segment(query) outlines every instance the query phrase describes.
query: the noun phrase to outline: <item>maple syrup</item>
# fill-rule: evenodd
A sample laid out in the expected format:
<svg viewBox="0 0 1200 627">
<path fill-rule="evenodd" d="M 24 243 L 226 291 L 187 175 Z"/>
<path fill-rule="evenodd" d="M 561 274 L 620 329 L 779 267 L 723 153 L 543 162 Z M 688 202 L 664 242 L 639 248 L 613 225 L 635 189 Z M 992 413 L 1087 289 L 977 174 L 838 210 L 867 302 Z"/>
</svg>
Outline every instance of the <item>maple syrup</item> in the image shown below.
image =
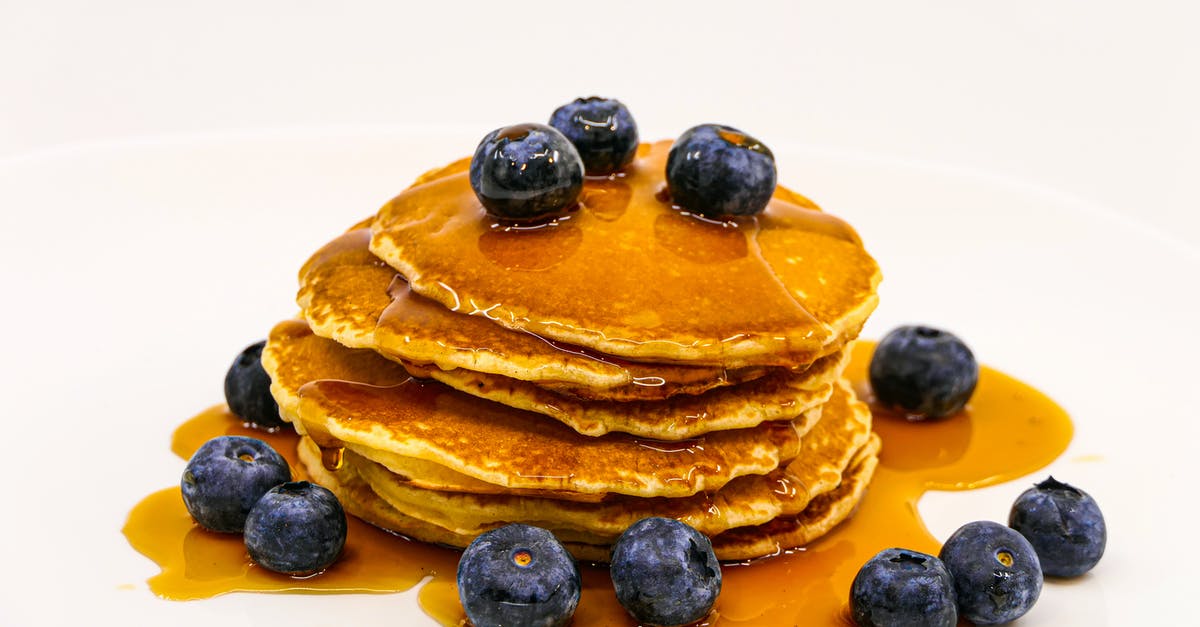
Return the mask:
<svg viewBox="0 0 1200 627">
<path fill-rule="evenodd" d="M 640 145 L 636 158 L 618 177 L 586 179 L 580 209 L 562 223 L 531 230 L 497 229 L 480 204 L 461 162 L 426 176 L 382 207 L 371 227 L 371 250 L 411 280 L 413 291 L 455 312 L 486 317 L 498 326 L 641 361 L 731 367 L 804 365 L 835 348 L 845 330 L 861 324 L 873 308 L 880 271 L 851 225 L 818 209 L 811 201 L 779 186 L 761 214 L 719 222 L 682 214 L 660 198 L 671 141 Z"/>
<path fill-rule="evenodd" d="M 523 376 L 549 389 L 565 389 L 576 397 L 621 400 L 657 400 L 681 392 L 696 394 L 717 386 L 750 380 L 767 373 L 763 367 L 728 369 L 718 366 L 639 363 L 529 333 L 515 333 L 491 322 L 488 311 L 471 309 L 472 316 L 451 312 L 441 305 L 413 292 L 407 280 L 369 252 L 370 228 L 356 228 L 342 234 L 316 252 L 301 269 L 301 298 L 309 321 L 320 327 L 370 328 L 375 350 L 419 368 L 428 363 L 443 369 L 461 368 L 483 373 L 510 375 L 514 365 L 526 371 Z M 594 200 L 631 193 L 621 180 L 590 181 L 585 189 L 589 211 L 611 211 L 609 202 Z M 535 256 L 523 253 L 512 258 L 511 265 L 547 263 L 555 257 L 549 247 L 542 247 Z M 503 240 L 504 236 L 490 231 L 480 238 L 480 247 L 489 248 L 492 235 Z M 530 232 L 521 241 L 545 239 L 546 234 Z M 511 249 L 504 246 L 496 255 L 507 255 Z M 680 215 L 670 214 L 675 220 L 690 220 Z M 556 350 L 549 357 L 544 353 L 547 347 Z M 576 228 L 563 223 L 551 228 Z"/>
<path fill-rule="evenodd" d="M 882 548 L 899 547 L 936 554 L 941 546 L 922 523 L 915 505 L 927 490 L 963 490 L 991 485 L 1026 475 L 1050 463 L 1064 451 L 1074 431 L 1068 415 L 1047 396 L 1012 378 L 984 366 L 971 403 L 962 414 L 938 421 L 912 422 L 872 405 L 875 430 L 884 441 L 879 466 L 858 511 L 848 520 L 807 547 L 744 564 L 725 565 L 722 594 L 704 625 L 851 624 L 846 603 L 850 584 L 859 567 Z M 465 621 L 454 582 L 459 552 L 403 539 L 351 518 L 345 553 L 328 571 L 302 579 L 265 571 L 251 563 L 239 535 L 207 532 L 189 518 L 176 486 L 148 495 L 130 514 L 123 531 L 133 547 L 155 561 L 163 571 L 148 581 L 151 591 L 166 599 L 199 599 L 237 591 L 397 592 L 409 589 L 430 576 L 417 597 L 424 611 L 443 625 L 461 625 Z M 185 460 L 209 438 L 228 433 L 263 438 L 288 459 L 298 477 L 303 475 L 295 455 L 296 436 L 291 433 L 268 433 L 244 427 L 221 406 L 212 408 L 182 425 L 175 433 L 171 449 Z M 584 565 L 582 598 L 572 625 L 633 625 L 633 621 L 617 603 L 606 569 Z M 860 340 L 846 373 L 862 399 L 872 400 L 865 373 L 874 344 Z"/>
</svg>

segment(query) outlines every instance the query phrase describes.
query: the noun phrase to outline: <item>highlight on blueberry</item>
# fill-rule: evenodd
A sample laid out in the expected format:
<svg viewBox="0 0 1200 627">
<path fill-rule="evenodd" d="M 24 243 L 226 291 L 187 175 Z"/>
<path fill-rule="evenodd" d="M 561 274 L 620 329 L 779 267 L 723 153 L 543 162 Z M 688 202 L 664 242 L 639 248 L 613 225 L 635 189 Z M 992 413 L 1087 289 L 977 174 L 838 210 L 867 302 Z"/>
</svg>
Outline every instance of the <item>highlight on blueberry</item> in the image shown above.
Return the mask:
<svg viewBox="0 0 1200 627">
<path fill-rule="evenodd" d="M 1044 574 L 1057 577 L 1077 577 L 1091 570 L 1100 560 L 1104 554 L 1107 532 L 1104 518 L 1097 503 L 1086 492 L 1050 477 L 1021 494 L 1014 503 L 1010 512 L 1009 526 L 1027 539 L 1036 551 Z"/>
<path fill-rule="evenodd" d="M 258 439 L 241 436 L 220 436 L 207 441 L 193 454 L 185 468 L 181 481 L 181 493 L 187 512 L 202 526 L 214 532 L 241 533 L 248 514 L 261 497 L 272 488 L 291 479 L 290 469 L 285 459 L 268 444 Z"/>
<path fill-rule="evenodd" d="M 477 147 L 470 164 L 469 179 L 472 188 L 488 214 L 498 219 L 516 223 L 534 222 L 561 215 L 575 204 L 582 190 L 584 174 L 583 163 L 574 145 L 555 128 L 539 124 L 523 124 L 497 129 L 486 135 Z"/>
<path fill-rule="evenodd" d="M 669 153 L 666 168 L 667 185 L 672 202 L 690 213 L 716 219 L 757 214 L 765 208 L 775 190 L 777 177 L 775 161 L 772 152 L 758 140 L 735 128 L 713 124 L 703 124 L 687 130 L 674 143 Z"/>
<path fill-rule="evenodd" d="M 1028 541 L 1014 530 L 991 521 L 978 521 L 965 525 L 952 534 L 943 546 L 939 556 L 953 577 L 959 615 L 977 625 L 989 625 L 1005 623 L 1018 619 L 1031 609 L 1039 598 L 1043 582 L 1043 575 L 1037 555 Z"/>
<path fill-rule="evenodd" d="M 612 547 L 610 573 L 618 601 L 639 623 L 658 626 L 686 625 L 707 616 L 722 588 L 722 571 L 708 538 L 690 526 L 675 519 L 653 517 L 643 519 L 630 526 Z"/>
<path fill-rule="evenodd" d="M 511 524 L 480 534 L 464 551 L 458 564 L 457 579 L 461 603 L 472 625 L 478 627 L 506 625 L 527 625 L 541 627 L 559 627 L 569 623 L 580 600 L 582 583 L 577 564 L 559 541 L 548 530 L 523 524 Z"/>
<path fill-rule="evenodd" d="M 304 481 L 283 483 L 271 489 L 253 507 L 246 519 L 244 527 L 244 539 L 249 555 L 258 565 L 273 571 L 297 576 L 313 574 L 324 570 L 334 563 L 344 547 L 347 533 L 347 521 L 343 508 L 335 495 L 326 488 Z"/>
<path fill-rule="evenodd" d="M 627 107 L 616 99 L 593 97 L 579 98 L 556 109 L 551 116 L 549 124 L 558 130 L 575 145 L 584 164 L 587 175 L 600 176 L 615 173 L 634 160 L 638 144 L 638 132 L 636 124 Z"/>
<path fill-rule="evenodd" d="M 877 400 L 884 405 L 904 413 L 911 419 L 939 418 L 955 414 L 965 407 L 976 387 L 979 375 L 979 367 L 972 352 L 962 340 L 946 331 L 926 326 L 901 326 L 888 333 L 877 345 L 869 366 L 869 379 Z"/>
<path fill-rule="evenodd" d="M 953 577 L 941 560 L 928 554 L 896 548 L 881 551 L 862 566 L 851 585 L 850 598 L 851 613 L 855 623 L 861 627 L 888 627 L 900 625 L 925 625 L 931 627 L 954 627 L 958 619 Z"/>
<path fill-rule="evenodd" d="M 247 347 L 237 356 L 227 372 L 224 382 L 224 392 L 230 411 L 246 422 L 264 429 L 277 429 L 285 424 L 280 416 L 278 406 L 270 391 L 270 379 L 261 363 L 261 355 L 266 343 L 264 339 Z"/>
</svg>

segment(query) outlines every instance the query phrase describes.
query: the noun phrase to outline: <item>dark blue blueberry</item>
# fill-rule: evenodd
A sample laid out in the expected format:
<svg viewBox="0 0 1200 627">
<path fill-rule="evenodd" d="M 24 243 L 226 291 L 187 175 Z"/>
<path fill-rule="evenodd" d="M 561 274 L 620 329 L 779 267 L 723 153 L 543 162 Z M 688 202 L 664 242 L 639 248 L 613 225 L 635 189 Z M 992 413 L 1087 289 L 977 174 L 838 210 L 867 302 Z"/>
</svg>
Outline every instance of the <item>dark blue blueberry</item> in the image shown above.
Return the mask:
<svg viewBox="0 0 1200 627">
<path fill-rule="evenodd" d="M 285 459 L 266 443 L 258 439 L 239 436 L 221 436 L 208 441 L 195 452 L 187 464 L 181 480 L 181 492 L 187 510 L 198 523 L 208 529 L 220 532 L 241 533 L 248 514 L 257 501 L 270 489 L 291 479 L 290 469 Z"/>
<path fill-rule="evenodd" d="M 470 184 L 489 215 L 505 221 L 518 222 L 533 222 L 562 214 L 575 204 L 582 190 L 584 171 L 583 163 L 574 145 L 556 129 L 541 124 L 523 124 L 498 129 L 485 136 L 474 153 L 469 170 Z"/>
<path fill-rule="evenodd" d="M 759 141 L 734 128 L 712 124 L 704 124 L 689 129 L 676 140 L 669 152 L 666 169 L 666 178 L 672 202 L 688 212 L 714 218 L 755 215 L 765 208 L 775 189 L 777 174 L 773 153 Z"/>
<path fill-rule="evenodd" d="M 673 519 L 655 517 L 643 519 L 632 525 L 623 533 L 613 547 L 610 566 L 610 573 L 618 601 L 640 623 L 659 626 L 685 625 L 696 621 L 708 614 L 720 593 L 722 582 L 721 568 L 708 538 L 686 524 Z"/>
<path fill-rule="evenodd" d="M 479 627 L 522 625 L 542 627 L 558 627 L 569 623 L 579 602 L 581 593 L 581 577 L 575 561 L 558 540 L 548 530 L 521 524 L 512 524 L 480 534 L 465 550 L 458 565 L 457 578 L 460 600 L 472 625 Z"/>
<path fill-rule="evenodd" d="M 549 124 L 558 130 L 576 146 L 588 175 L 607 175 L 619 170 L 633 161 L 638 145 L 638 133 L 636 124 L 627 107 L 617 100 L 595 97 L 577 99 L 556 109 L 550 119 Z"/>
<path fill-rule="evenodd" d="M 1100 509 L 1091 496 L 1081 490 L 1050 477 L 1021 494 L 1014 503 L 1010 513 L 1009 526 L 1026 538 L 1037 552 L 1044 574 L 1059 577 L 1074 577 L 1084 574 L 1096 565 L 1103 555 L 1106 543 L 1106 524 Z"/>
<path fill-rule="evenodd" d="M 268 491 L 254 506 L 245 522 L 244 537 L 248 553 L 255 563 L 272 571 L 294 575 L 306 575 L 322 571 L 328 567 L 338 558 L 346 541 L 347 521 L 343 508 L 335 495 L 326 488 L 304 481 L 282 483 Z"/>
<path fill-rule="evenodd" d="M 907 414 L 911 418 L 939 418 L 954 414 L 965 406 L 975 389 L 979 374 L 979 367 L 970 349 L 956 336 L 943 330 L 922 326 L 902 326 L 891 331 L 880 341 L 873 354 L 869 369 L 870 382 L 877 400 L 884 405 Z"/>
<path fill-rule="evenodd" d="M 939 556 L 953 577 L 959 614 L 976 625 L 990 625 L 1010 622 L 1024 615 L 1034 606 L 1041 592 L 1043 577 L 1037 555 L 1028 541 L 1012 529 L 991 521 L 979 521 L 964 525 L 946 541 Z"/>
<path fill-rule="evenodd" d="M 270 392 L 270 379 L 261 363 L 261 356 L 266 341 L 261 341 L 245 348 L 233 362 L 226 375 L 224 389 L 227 404 L 232 412 L 246 422 L 267 429 L 275 429 L 284 425 L 279 413 L 278 405 Z"/>
<path fill-rule="evenodd" d="M 957 623 L 957 612 L 953 577 L 938 557 L 918 552 L 894 548 L 883 550 L 861 567 L 851 586 L 850 598 L 852 615 L 857 625 L 865 627 L 894 627 L 905 626 L 954 627 Z"/>
</svg>

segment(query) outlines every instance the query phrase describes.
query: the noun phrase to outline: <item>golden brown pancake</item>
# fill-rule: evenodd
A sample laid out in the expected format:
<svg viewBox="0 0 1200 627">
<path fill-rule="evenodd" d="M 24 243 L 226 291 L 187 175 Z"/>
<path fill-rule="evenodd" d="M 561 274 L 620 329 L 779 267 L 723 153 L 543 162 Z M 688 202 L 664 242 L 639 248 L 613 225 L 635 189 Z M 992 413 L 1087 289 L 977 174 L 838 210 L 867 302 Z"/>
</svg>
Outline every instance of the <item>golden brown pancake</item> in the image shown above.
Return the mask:
<svg viewBox="0 0 1200 627">
<path fill-rule="evenodd" d="M 428 364 L 444 371 L 458 369 L 513 378 L 584 399 L 625 400 L 655 400 L 679 394 L 698 394 L 709 389 L 747 381 L 764 374 L 768 369 L 753 367 L 730 370 L 721 367 L 638 363 L 550 340 L 525 332 L 514 332 L 492 322 L 485 315 L 469 316 L 452 312 L 439 304 L 414 293 L 404 278 L 368 251 L 369 229 L 352 229 L 318 250 L 301 269 L 297 301 L 315 333 L 354 348 L 368 348 L 407 363 Z"/>
<path fill-rule="evenodd" d="M 802 366 L 836 350 L 855 335 L 875 305 L 880 272 L 851 227 L 791 192 L 779 191 L 762 214 L 734 222 L 714 223 L 683 214 L 663 199 L 665 161 L 671 142 L 641 146 L 636 159 L 620 176 L 586 180 L 578 211 L 539 229 L 497 226 L 483 211 L 468 182 L 465 162 L 460 162 L 399 195 L 381 209 L 372 227 L 371 251 L 407 278 L 414 290 L 456 312 L 483 317 L 501 326 L 635 360 L 742 367 L 751 365 Z"/>
<path fill-rule="evenodd" d="M 262 358 L 282 414 L 302 434 L 299 456 L 312 479 L 336 492 L 348 511 L 387 529 L 421 540 L 464 548 L 478 533 L 515 521 L 549 528 L 577 558 L 606 562 L 610 545 L 632 522 L 651 515 L 681 519 L 710 536 L 720 560 L 748 560 L 812 542 L 852 513 L 876 467 L 880 440 L 870 432 L 870 413 L 840 376 L 852 342 L 876 304 L 880 271 L 852 228 L 794 192 L 779 186 L 764 213 L 722 222 L 700 219 L 670 205 L 662 175 L 670 142 L 640 146 L 636 161 L 619 175 L 587 179 L 577 208 L 553 222 L 519 228 L 494 223 L 482 210 L 467 180 L 468 158 L 429 172 L 378 212 L 314 254 L 301 271 L 298 299 L 305 321 L 283 322 L 273 330 Z"/>
<path fill-rule="evenodd" d="M 823 535 L 850 516 L 862 498 L 878 464 L 877 452 L 880 444 L 878 436 L 873 434 L 864 455 L 842 476 L 842 481 L 836 489 L 816 497 L 803 512 L 795 516 L 783 516 L 763 525 L 733 529 L 712 538 L 714 550 L 721 560 L 745 560 L 777 554 L 784 550 L 804 546 Z"/>
<path fill-rule="evenodd" d="M 576 492 L 586 494 L 615 493 L 642 496 L 684 496 L 718 488 L 738 476 L 768 473 L 794 457 L 799 448 L 799 425 L 786 421 L 767 422 L 751 428 L 715 432 L 694 438 L 672 442 L 636 438 L 622 433 L 590 438 L 546 417 L 463 394 L 441 384 L 408 378 L 387 388 L 376 385 L 395 373 L 381 374 L 397 366 L 369 351 L 356 351 L 305 332 L 304 323 L 290 322 L 279 325 L 269 337 L 263 360 L 283 415 L 298 425 L 296 429 L 328 447 L 353 446 L 367 452 L 373 460 L 388 466 L 393 457 L 414 458 L 434 463 L 479 480 L 509 488 Z M 370 381 L 353 381 L 356 372 L 370 372 Z M 307 358 L 295 358 L 301 351 Z"/>
<path fill-rule="evenodd" d="M 377 386 L 393 386 L 408 380 L 412 377 L 401 365 L 367 350 L 351 351 L 314 335 L 306 322 L 299 320 L 288 320 L 279 323 L 271 330 L 261 360 L 272 381 L 271 392 L 280 407 L 281 417 L 290 422 L 297 415 L 299 400 L 297 392 L 302 385 L 318 378 L 351 381 Z"/>
<path fill-rule="evenodd" d="M 397 510 L 459 534 L 475 535 L 513 521 L 558 530 L 580 531 L 612 541 L 630 525 L 645 517 L 662 516 L 679 519 L 710 536 L 735 527 L 764 524 L 780 516 L 794 516 L 802 512 L 813 497 L 838 487 L 842 474 L 869 441 L 871 414 L 843 382 L 825 410 L 821 422 L 802 439 L 800 456 L 786 468 L 761 476 L 742 476 L 714 492 L 673 499 L 612 496 L 599 503 L 584 503 L 508 494 L 468 494 L 433 491 L 413 486 L 407 478 L 351 453 L 346 461 L 380 496 Z"/>
<path fill-rule="evenodd" d="M 798 516 L 779 518 L 765 525 L 739 528 L 712 537 L 716 556 L 723 561 L 739 561 L 778 553 L 782 549 L 799 547 L 818 538 L 844 520 L 858 504 L 877 465 L 876 447 L 878 440 L 875 436 L 847 470 L 839 487 L 818 497 Z M 381 498 L 349 466 L 334 472 L 322 467 L 320 451 L 306 439 L 299 448 L 299 458 L 312 479 L 335 493 L 350 513 L 374 525 L 418 540 L 464 549 L 476 536 L 458 534 L 401 513 Z M 582 533 L 566 534 L 560 531 L 559 535 L 568 551 L 579 560 L 603 563 L 609 560 L 610 545 L 600 537 L 592 538 Z"/>
<path fill-rule="evenodd" d="M 791 422 L 764 423 L 754 428 L 715 432 L 679 442 L 664 442 L 617 434 L 595 437 L 583 436 L 554 420 L 464 395 L 438 383 L 410 380 L 394 387 L 381 388 L 342 381 L 316 380 L 301 387 L 298 417 L 306 434 L 326 433 L 332 440 L 383 453 L 426 460 L 489 483 L 515 488 L 674 497 L 717 489 L 737 476 L 768 473 L 795 456 L 800 436 Z M 388 457 L 374 460 L 388 466 Z"/>
<path fill-rule="evenodd" d="M 679 440 L 714 431 L 752 427 L 763 422 L 777 420 L 814 421 L 819 418 L 821 407 L 831 395 L 834 383 L 845 364 L 850 351 L 845 350 L 823 358 L 803 373 L 777 369 L 770 375 L 733 387 L 722 387 L 697 395 L 678 395 L 656 401 L 589 401 L 554 392 L 524 381 L 462 369 L 444 370 L 434 367 L 423 368 L 406 364 L 407 370 L 418 377 L 434 379 L 465 393 L 513 407 L 547 415 L 571 427 L 581 434 L 597 436 L 614 431 L 665 440 Z"/>
<path fill-rule="evenodd" d="M 793 420 L 797 429 L 804 432 L 820 417 L 820 408 L 832 393 L 833 383 L 844 366 L 848 351 L 824 358 L 800 375 L 784 371 L 739 386 L 715 389 L 697 396 L 681 395 L 657 402 L 642 401 L 632 402 L 584 401 L 545 390 L 525 382 L 462 370 L 443 371 L 437 368 L 400 367 L 367 350 L 349 350 L 314 335 L 303 321 L 287 321 L 276 325 L 264 354 L 264 364 L 275 382 L 273 392 L 288 414 L 296 414 L 296 390 L 311 379 L 324 378 L 357 381 L 383 387 L 404 382 L 408 372 L 422 378 L 432 378 L 474 396 L 550 416 L 582 434 L 596 437 L 614 431 L 661 440 L 678 441 L 713 431 L 753 427 L 766 421 Z M 333 372 L 321 372 L 322 363 L 327 365 Z"/>
<path fill-rule="evenodd" d="M 511 488 L 485 482 L 470 476 L 464 475 L 439 464 L 419 459 L 392 454 L 352 444 L 347 444 L 345 450 L 354 454 L 349 457 L 357 456 L 367 460 L 376 459 L 386 460 L 388 470 L 413 487 L 441 492 L 480 495 L 516 495 L 583 502 L 599 503 L 609 496 L 603 493 L 589 494 L 559 490 Z"/>
</svg>

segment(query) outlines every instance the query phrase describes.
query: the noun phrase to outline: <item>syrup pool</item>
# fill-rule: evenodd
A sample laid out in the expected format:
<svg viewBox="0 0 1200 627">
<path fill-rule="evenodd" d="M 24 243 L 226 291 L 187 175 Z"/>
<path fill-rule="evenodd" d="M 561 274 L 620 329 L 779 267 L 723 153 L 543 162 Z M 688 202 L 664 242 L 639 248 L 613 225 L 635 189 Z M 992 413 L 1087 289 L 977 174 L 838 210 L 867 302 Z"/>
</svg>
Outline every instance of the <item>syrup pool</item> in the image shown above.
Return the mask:
<svg viewBox="0 0 1200 627">
<path fill-rule="evenodd" d="M 900 547 L 936 554 L 941 546 L 922 523 L 915 504 L 927 490 L 963 490 L 991 485 L 1026 475 L 1047 465 L 1064 451 L 1074 431 L 1068 415 L 1047 396 L 1011 377 L 985 367 L 970 405 L 962 414 L 939 421 L 913 423 L 873 405 L 874 428 L 884 442 L 879 467 L 857 512 L 846 522 L 803 549 L 745 564 L 725 566 L 722 595 L 704 625 L 850 624 L 846 599 L 850 584 L 860 565 L 883 548 Z M 268 572 L 249 561 L 240 536 L 207 532 L 191 522 L 176 486 L 146 496 L 131 512 L 123 531 L 133 547 L 157 563 L 162 571 L 147 581 L 151 590 L 162 598 L 177 600 L 206 598 L 235 591 L 308 592 L 397 592 L 407 590 L 429 578 L 418 593 L 424 611 L 445 626 L 465 623 L 454 582 L 458 553 L 393 536 L 351 517 L 345 553 L 328 571 L 303 579 Z M 244 427 L 220 405 L 186 422 L 175 432 L 171 450 L 185 460 L 209 438 L 227 433 L 263 438 L 290 460 L 296 476 L 303 476 L 295 459 L 296 435 L 289 433 L 268 434 Z M 584 566 L 584 591 L 573 625 L 634 625 L 616 601 L 605 569 Z M 863 400 L 871 399 L 865 371 L 875 344 L 860 340 L 846 374 Z"/>
</svg>

